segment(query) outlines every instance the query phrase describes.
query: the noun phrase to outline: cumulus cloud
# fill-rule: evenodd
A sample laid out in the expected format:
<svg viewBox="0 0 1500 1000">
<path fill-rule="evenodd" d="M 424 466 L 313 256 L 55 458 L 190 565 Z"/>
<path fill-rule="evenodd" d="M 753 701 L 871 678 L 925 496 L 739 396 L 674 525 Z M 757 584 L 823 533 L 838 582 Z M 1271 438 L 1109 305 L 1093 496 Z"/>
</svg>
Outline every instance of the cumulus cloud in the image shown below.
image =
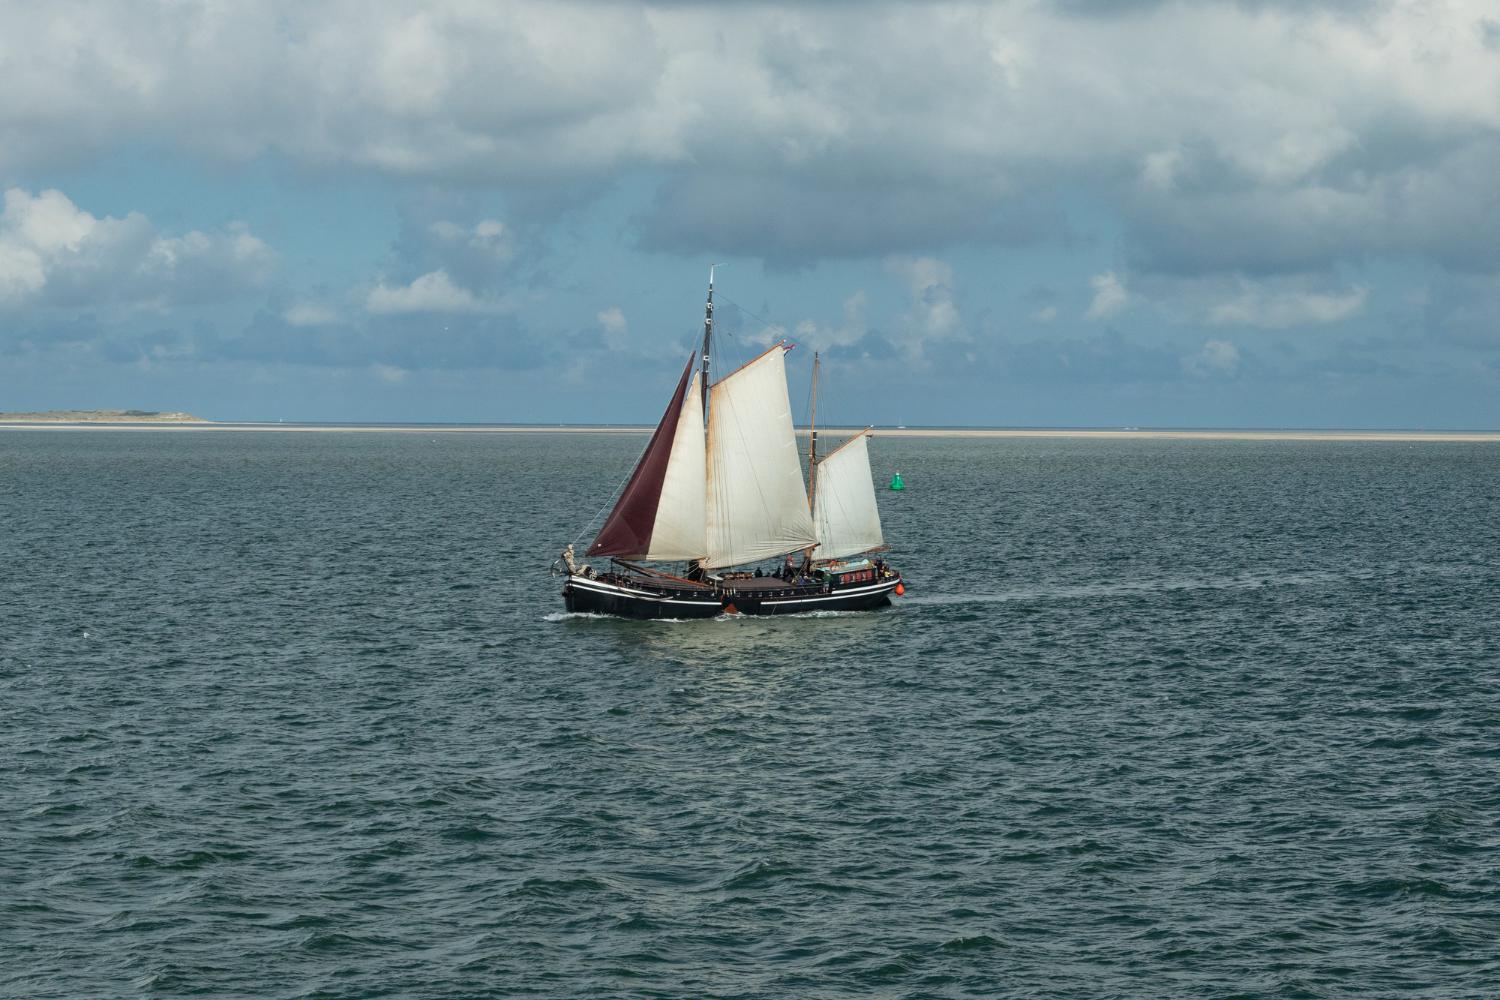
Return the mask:
<svg viewBox="0 0 1500 1000">
<path fill-rule="evenodd" d="M 441 269 L 466 287 L 480 289 L 496 285 L 515 257 L 516 250 L 510 230 L 502 221 L 485 218 L 469 226 L 444 219 L 428 224 L 417 243 L 421 245 L 413 249 L 421 260 L 438 264 Z"/>
<path fill-rule="evenodd" d="M 1048 199 L 1071 185 L 1125 205 L 1126 235 L 1139 251 L 1132 270 L 1317 268 L 1367 251 L 1373 233 L 1381 250 L 1441 254 L 1447 263 L 1496 244 L 1474 220 L 1494 207 L 1494 134 L 1500 126 L 1500 76 L 1493 6 L 1483 0 L 1157 3 L 1129 0 L 870 6 L 854 17 L 841 5 L 465 3 L 373 7 L 351 1 L 183 7 L 77 2 L 8 6 L 0 14 L 0 60 L 8 69 L 0 113 L 7 126 L 0 167 L 36 167 L 77 161 L 143 139 L 240 161 L 270 152 L 315 171 L 354 168 L 422 179 L 538 186 L 574 180 L 592 193 L 629 170 L 660 181 L 659 197 L 639 221 L 648 246 L 805 260 L 824 255 L 924 254 L 954 242 L 1059 238 L 1068 228 Z M 444 267 L 464 288 L 478 285 L 451 263 Z"/>
<path fill-rule="evenodd" d="M 132 212 L 123 218 L 95 216 L 79 207 L 61 191 L 50 189 L 34 194 L 16 186 L 6 191 L 0 221 L 0 308 L 36 305 L 78 308 L 113 305 L 162 308 L 174 304 L 215 301 L 264 285 L 276 262 L 273 250 L 239 223 L 213 232 L 193 230 L 179 235 L 161 234 L 144 215 Z"/>
<path fill-rule="evenodd" d="M 1241 361 L 1240 353 L 1234 344 L 1226 340 L 1211 339 L 1205 342 L 1199 351 L 1182 359 L 1182 368 L 1188 374 L 1199 378 L 1224 377 L 1233 375 L 1239 368 Z"/>
<path fill-rule="evenodd" d="M 868 301 L 866 293 L 861 290 L 846 298 L 842 304 L 842 322 L 836 325 L 820 323 L 806 318 L 797 324 L 794 331 L 796 341 L 821 351 L 837 347 L 845 347 L 857 343 L 867 335 L 867 315 Z"/>
<path fill-rule="evenodd" d="M 372 372 L 380 382 L 390 385 L 398 385 L 405 382 L 409 373 L 406 369 L 391 365 L 377 363 L 371 367 Z"/>
<path fill-rule="evenodd" d="M 365 307 L 368 312 L 379 315 L 421 313 L 488 313 L 505 311 L 509 306 L 504 300 L 481 298 L 471 291 L 455 284 L 446 271 L 438 270 L 421 275 L 407 284 L 390 285 L 383 282 L 376 285 L 366 296 Z"/>
<path fill-rule="evenodd" d="M 1280 290 L 1244 284 L 1236 297 L 1215 306 L 1209 311 L 1208 320 L 1215 325 L 1236 325 L 1275 329 L 1337 323 L 1356 315 L 1363 307 L 1368 295 L 1368 288 L 1357 287 L 1341 293 L 1298 290 Z"/>
<path fill-rule="evenodd" d="M 617 351 L 623 348 L 628 330 L 628 323 L 623 312 L 617 305 L 601 311 L 597 314 L 596 319 L 606 347 L 611 350 Z"/>
<path fill-rule="evenodd" d="M 911 307 L 901 320 L 916 339 L 916 343 L 953 337 L 962 334 L 962 320 L 954 298 L 954 281 L 952 267 L 944 261 L 929 257 L 894 257 L 886 262 L 887 270 L 905 281 L 911 298 Z"/>
<path fill-rule="evenodd" d="M 1090 282 L 1094 292 L 1094 296 L 1085 314 L 1086 318 L 1092 320 L 1104 319 L 1119 313 L 1129 304 L 1130 296 L 1123 281 L 1112 270 L 1093 277 Z"/>
<path fill-rule="evenodd" d="M 306 327 L 325 326 L 338 322 L 339 317 L 335 310 L 324 304 L 313 302 L 298 302 L 287 308 L 283 314 L 285 321 L 295 327 Z"/>
</svg>

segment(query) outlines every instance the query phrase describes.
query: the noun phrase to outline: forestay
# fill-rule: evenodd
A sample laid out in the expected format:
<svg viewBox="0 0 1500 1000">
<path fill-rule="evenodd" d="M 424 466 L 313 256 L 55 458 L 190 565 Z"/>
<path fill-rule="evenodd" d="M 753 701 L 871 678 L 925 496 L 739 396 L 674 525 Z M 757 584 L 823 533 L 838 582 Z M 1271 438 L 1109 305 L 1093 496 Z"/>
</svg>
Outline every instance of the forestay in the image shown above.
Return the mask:
<svg viewBox="0 0 1500 1000">
<path fill-rule="evenodd" d="M 819 544 L 813 553 L 813 559 L 835 559 L 883 547 L 883 538 L 867 447 L 869 431 L 861 431 L 817 464 L 815 488 L 814 517 Z"/>
<path fill-rule="evenodd" d="M 713 386 L 710 393 L 707 475 L 707 557 L 702 564 L 709 568 L 721 568 L 777 556 L 813 545 L 818 542 L 807 503 L 787 389 L 783 345 L 778 344 Z"/>
</svg>

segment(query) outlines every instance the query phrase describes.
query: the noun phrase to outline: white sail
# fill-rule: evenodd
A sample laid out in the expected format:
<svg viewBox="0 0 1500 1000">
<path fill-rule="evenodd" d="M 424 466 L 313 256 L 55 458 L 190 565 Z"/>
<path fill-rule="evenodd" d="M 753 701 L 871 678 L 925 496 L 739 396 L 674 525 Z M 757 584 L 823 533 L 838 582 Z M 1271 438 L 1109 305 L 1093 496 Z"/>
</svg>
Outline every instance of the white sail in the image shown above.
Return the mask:
<svg viewBox="0 0 1500 1000">
<path fill-rule="evenodd" d="M 648 550 L 643 557 L 648 560 L 672 561 L 702 558 L 705 552 L 706 499 L 704 486 L 706 471 L 705 438 L 699 374 L 694 373 L 683 400 L 661 489 Z"/>
<path fill-rule="evenodd" d="M 867 446 L 869 431 L 862 431 L 818 463 L 815 483 L 814 518 L 819 544 L 812 554 L 814 559 L 835 559 L 880 548 L 884 544 Z"/>
<path fill-rule="evenodd" d="M 711 387 L 707 450 L 707 557 L 702 564 L 709 568 L 721 568 L 777 556 L 811 546 L 817 540 L 807 503 L 787 389 L 783 347 L 779 344 Z"/>
</svg>

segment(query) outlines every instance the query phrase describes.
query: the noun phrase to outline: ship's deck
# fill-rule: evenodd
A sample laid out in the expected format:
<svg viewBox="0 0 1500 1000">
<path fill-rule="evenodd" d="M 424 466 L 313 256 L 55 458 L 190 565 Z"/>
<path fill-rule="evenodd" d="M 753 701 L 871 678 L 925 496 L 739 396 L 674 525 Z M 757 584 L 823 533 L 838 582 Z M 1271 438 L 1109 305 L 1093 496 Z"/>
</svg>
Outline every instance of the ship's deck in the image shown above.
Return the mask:
<svg viewBox="0 0 1500 1000">
<path fill-rule="evenodd" d="M 813 583 L 798 584 L 776 577 L 754 577 L 750 578 L 723 580 L 720 584 L 723 590 L 730 592 L 756 593 L 774 591 L 813 590 L 820 589 L 820 585 Z"/>
</svg>

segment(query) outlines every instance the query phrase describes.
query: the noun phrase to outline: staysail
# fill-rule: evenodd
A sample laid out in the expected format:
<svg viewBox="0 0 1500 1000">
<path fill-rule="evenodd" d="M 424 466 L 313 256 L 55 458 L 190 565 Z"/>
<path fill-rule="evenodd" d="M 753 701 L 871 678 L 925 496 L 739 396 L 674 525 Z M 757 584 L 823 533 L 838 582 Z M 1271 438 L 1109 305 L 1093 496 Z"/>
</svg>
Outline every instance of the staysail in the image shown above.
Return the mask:
<svg viewBox="0 0 1500 1000">
<path fill-rule="evenodd" d="M 615 506 L 588 551 L 588 555 L 668 561 L 701 558 L 705 549 L 705 441 L 701 398 L 695 358 L 688 363 L 669 404 L 642 457 Z"/>
<path fill-rule="evenodd" d="M 710 392 L 707 473 L 707 557 L 702 564 L 708 568 L 721 568 L 777 556 L 816 544 L 817 538 L 808 508 L 788 396 L 783 345 L 778 344 L 714 385 Z"/>
<path fill-rule="evenodd" d="M 813 559 L 835 559 L 880 548 L 884 545 L 867 446 L 869 433 L 867 429 L 851 438 L 819 462 L 816 472 L 814 518 L 819 545 L 813 552 Z"/>
</svg>

